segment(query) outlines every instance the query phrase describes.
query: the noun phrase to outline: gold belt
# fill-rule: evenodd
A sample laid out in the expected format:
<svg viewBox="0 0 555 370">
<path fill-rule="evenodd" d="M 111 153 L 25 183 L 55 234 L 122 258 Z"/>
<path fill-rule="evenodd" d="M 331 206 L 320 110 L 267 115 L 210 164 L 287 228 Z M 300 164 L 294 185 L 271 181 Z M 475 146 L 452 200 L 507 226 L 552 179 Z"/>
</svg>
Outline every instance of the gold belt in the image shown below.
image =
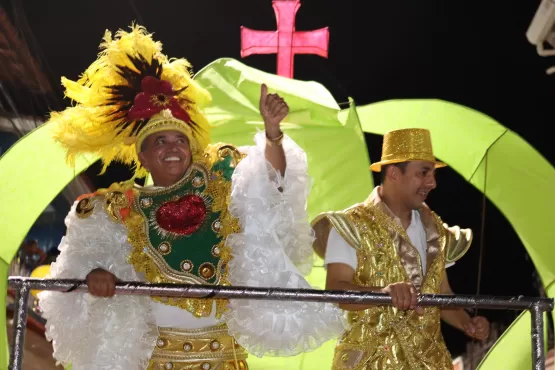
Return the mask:
<svg viewBox="0 0 555 370">
<path fill-rule="evenodd" d="M 148 370 L 218 370 L 222 369 L 239 370 L 248 370 L 246 362 L 247 351 L 238 344 L 233 337 L 229 335 L 226 323 L 215 326 L 191 330 L 160 327 L 156 346 L 153 352 Z"/>
</svg>

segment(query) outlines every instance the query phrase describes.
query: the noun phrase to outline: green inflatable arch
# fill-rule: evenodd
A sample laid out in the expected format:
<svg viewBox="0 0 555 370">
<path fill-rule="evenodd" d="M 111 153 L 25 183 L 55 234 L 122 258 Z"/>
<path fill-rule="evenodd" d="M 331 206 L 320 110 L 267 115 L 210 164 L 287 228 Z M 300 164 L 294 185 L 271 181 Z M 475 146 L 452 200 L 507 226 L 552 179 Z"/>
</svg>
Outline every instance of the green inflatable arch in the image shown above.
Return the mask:
<svg viewBox="0 0 555 370">
<path fill-rule="evenodd" d="M 555 253 L 548 245 L 555 233 L 546 216 L 555 206 L 555 196 L 551 190 L 555 179 L 554 168 L 525 141 L 490 118 L 468 108 L 438 100 L 393 100 L 356 108 L 352 102 L 348 109 L 341 110 L 329 92 L 320 84 L 287 79 L 253 69 L 231 59 L 218 59 L 196 74 L 195 79 L 212 93 L 213 103 L 206 111 L 213 126 L 213 141 L 231 142 L 237 145 L 251 144 L 253 133 L 263 127 L 257 108 L 260 82 L 265 82 L 271 90 L 279 92 L 289 103 L 291 111 L 283 130 L 305 149 L 308 155 L 309 171 L 315 182 L 308 205 L 310 217 L 327 210 L 344 208 L 365 198 L 373 185 L 368 169 L 369 161 L 363 131 L 383 135 L 387 130 L 411 126 L 431 129 L 436 155 L 488 196 L 513 225 L 534 261 L 550 297 L 554 297 L 553 283 L 555 268 L 549 264 Z M 8 266 L 22 241 L 36 219 L 53 198 L 76 176 L 97 159 L 81 158 L 73 168 L 66 167 L 63 150 L 49 138 L 51 128 L 47 125 L 38 128 L 23 138 L 0 159 L 0 205 L 0 219 L 5 220 L 0 226 L 4 242 L 0 251 L 0 285 L 5 292 Z M 523 369 L 531 366 L 530 319 L 524 314 L 501 338 L 482 364 L 482 369 Z M 314 352 L 288 358 L 249 358 L 250 369 L 282 369 L 317 370 L 330 368 L 334 344 L 331 340 Z M 325 272 L 319 260 L 308 280 L 317 287 L 324 288 Z M 8 365 L 7 339 L 2 334 L 0 346 L 0 369 Z M 526 188 L 518 181 L 524 174 L 527 179 Z M 0 330 L 5 333 L 5 316 L 0 321 Z M 511 364 L 507 364 L 507 353 L 511 353 Z M 0 304 L 4 304 L 5 295 L 1 294 Z M 487 175 L 487 189 L 482 188 Z M 31 157 L 34 161 L 20 161 Z M 530 187 L 535 192 L 525 192 Z"/>
</svg>

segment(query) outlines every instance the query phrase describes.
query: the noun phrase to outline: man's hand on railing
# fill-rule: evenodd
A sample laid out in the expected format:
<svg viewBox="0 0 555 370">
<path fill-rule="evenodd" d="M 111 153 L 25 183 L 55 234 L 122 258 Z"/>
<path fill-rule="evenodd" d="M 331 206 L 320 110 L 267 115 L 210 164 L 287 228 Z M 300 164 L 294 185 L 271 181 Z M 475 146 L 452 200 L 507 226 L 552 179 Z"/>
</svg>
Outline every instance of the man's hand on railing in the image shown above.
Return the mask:
<svg viewBox="0 0 555 370">
<path fill-rule="evenodd" d="M 117 280 L 116 276 L 109 272 L 100 268 L 93 270 L 87 275 L 86 280 L 87 285 L 89 293 L 94 296 L 101 297 L 112 297 L 115 293 L 115 285 Z"/>
<path fill-rule="evenodd" d="M 393 283 L 382 289 L 382 293 L 387 293 L 392 299 L 393 306 L 399 309 L 404 310 L 415 310 L 416 314 L 422 315 L 424 312 L 424 308 L 417 306 L 418 293 L 417 290 L 412 283 L 402 282 L 397 283 Z"/>
<path fill-rule="evenodd" d="M 489 331 L 490 323 L 485 317 L 481 316 L 476 316 L 478 317 L 471 318 L 468 322 L 463 324 L 463 329 L 467 335 L 478 340 L 483 340 L 487 339 L 489 335 Z"/>
</svg>

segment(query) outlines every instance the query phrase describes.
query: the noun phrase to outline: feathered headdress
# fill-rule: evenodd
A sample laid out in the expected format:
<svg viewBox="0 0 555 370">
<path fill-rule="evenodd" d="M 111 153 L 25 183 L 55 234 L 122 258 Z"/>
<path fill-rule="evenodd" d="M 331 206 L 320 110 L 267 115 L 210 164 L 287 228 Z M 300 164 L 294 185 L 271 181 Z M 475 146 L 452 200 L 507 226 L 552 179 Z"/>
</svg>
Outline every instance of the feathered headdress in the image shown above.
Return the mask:
<svg viewBox="0 0 555 370">
<path fill-rule="evenodd" d="M 191 65 L 184 59 L 168 59 L 162 52 L 162 44 L 153 40 L 144 27 L 132 24 L 130 33 L 119 29 L 114 38 L 108 30 L 100 46 L 101 51 L 97 60 L 91 64 L 77 82 L 62 77 L 62 83 L 66 90 L 65 94 L 78 104 L 58 113 L 52 113 L 49 122 L 56 122 L 54 138 L 66 148 L 68 162 L 73 164 L 77 154 L 90 153 L 99 155 L 103 162 L 102 173 L 112 161 L 119 161 L 135 167 L 135 175 L 143 178 L 147 173 L 138 160 L 141 144 L 148 135 L 164 130 L 179 130 L 188 137 L 192 151 L 202 152 L 209 143 L 209 124 L 200 109 L 211 101 L 210 94 L 196 83 L 191 77 Z"/>
</svg>

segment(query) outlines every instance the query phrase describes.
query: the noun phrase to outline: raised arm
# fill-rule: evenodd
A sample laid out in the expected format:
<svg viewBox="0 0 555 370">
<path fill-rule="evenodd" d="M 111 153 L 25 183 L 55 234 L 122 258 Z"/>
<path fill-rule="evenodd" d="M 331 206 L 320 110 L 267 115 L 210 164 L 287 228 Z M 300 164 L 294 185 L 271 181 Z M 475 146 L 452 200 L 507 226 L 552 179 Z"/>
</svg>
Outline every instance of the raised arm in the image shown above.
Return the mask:
<svg viewBox="0 0 555 370">
<path fill-rule="evenodd" d="M 275 170 L 279 172 L 283 177 L 286 169 L 286 157 L 283 148 L 281 144 L 283 139 L 283 133 L 280 128 L 281 121 L 289 114 L 289 108 L 282 97 L 275 93 L 269 94 L 266 84 L 261 84 L 260 107 L 260 112 L 264 120 L 266 137 L 265 157 Z"/>
</svg>

